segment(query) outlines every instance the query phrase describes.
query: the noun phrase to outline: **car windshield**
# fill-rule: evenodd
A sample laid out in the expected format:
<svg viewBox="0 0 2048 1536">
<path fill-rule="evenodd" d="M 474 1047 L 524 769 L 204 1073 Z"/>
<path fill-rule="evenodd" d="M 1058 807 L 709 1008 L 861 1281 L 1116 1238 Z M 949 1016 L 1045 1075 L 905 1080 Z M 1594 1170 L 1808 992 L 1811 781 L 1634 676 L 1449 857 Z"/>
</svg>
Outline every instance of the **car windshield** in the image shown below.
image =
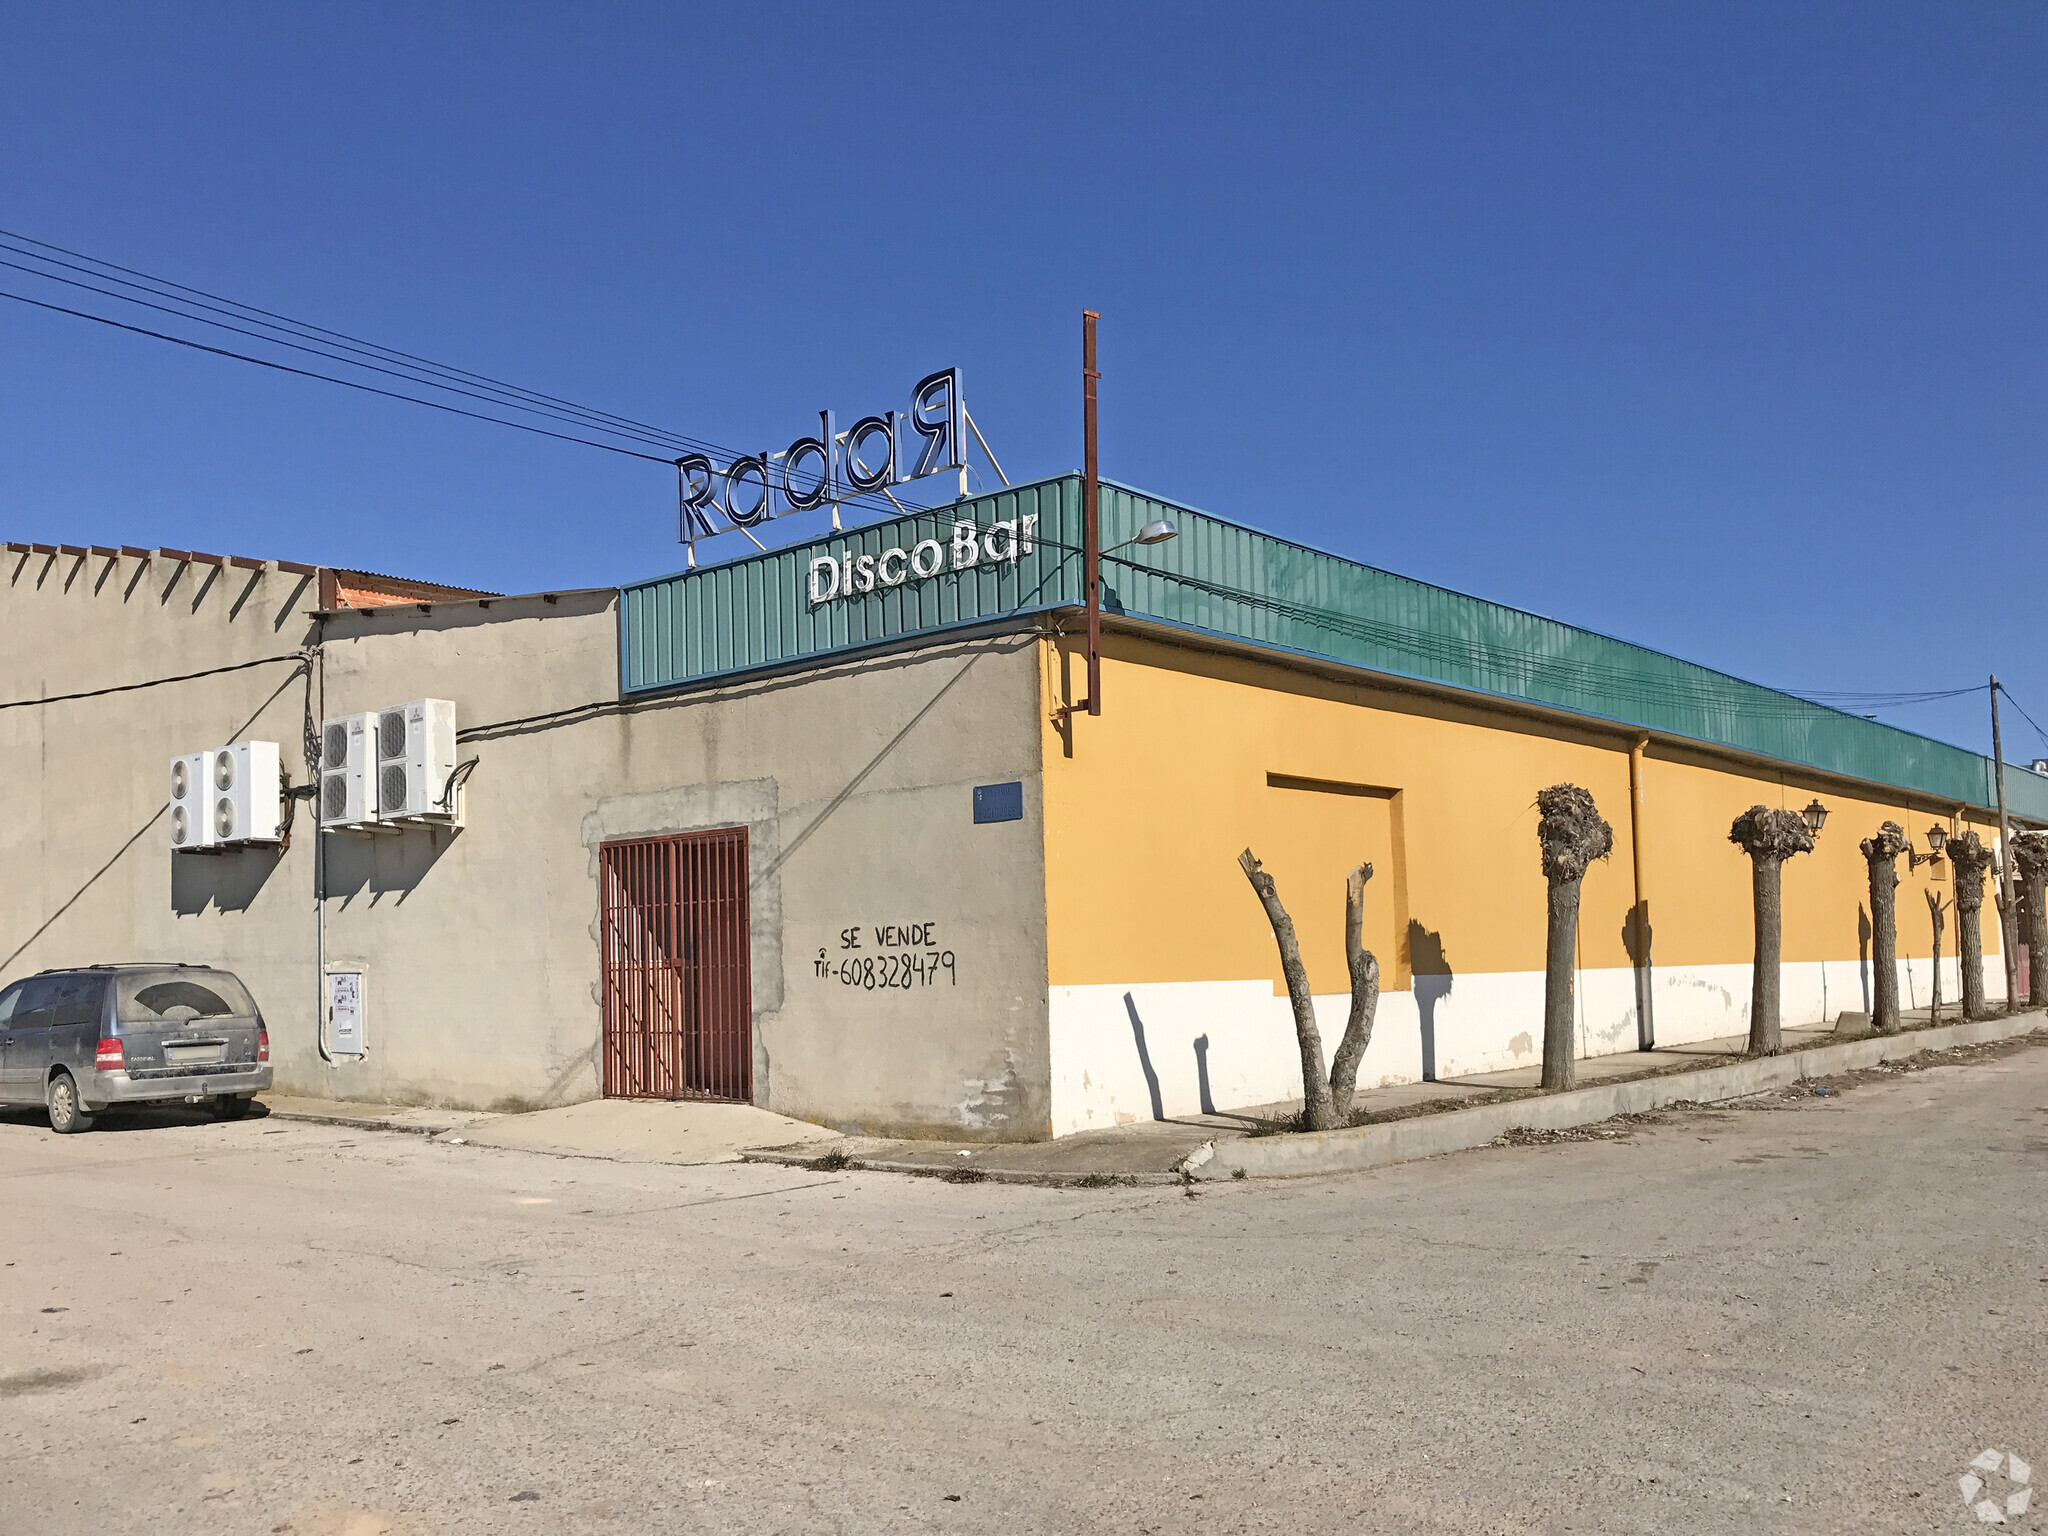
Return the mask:
<svg viewBox="0 0 2048 1536">
<path fill-rule="evenodd" d="M 206 971 L 140 973 L 121 976 L 117 1017 L 128 1023 L 180 1022 L 256 1014 L 255 1005 L 237 978 L 227 973 Z"/>
</svg>

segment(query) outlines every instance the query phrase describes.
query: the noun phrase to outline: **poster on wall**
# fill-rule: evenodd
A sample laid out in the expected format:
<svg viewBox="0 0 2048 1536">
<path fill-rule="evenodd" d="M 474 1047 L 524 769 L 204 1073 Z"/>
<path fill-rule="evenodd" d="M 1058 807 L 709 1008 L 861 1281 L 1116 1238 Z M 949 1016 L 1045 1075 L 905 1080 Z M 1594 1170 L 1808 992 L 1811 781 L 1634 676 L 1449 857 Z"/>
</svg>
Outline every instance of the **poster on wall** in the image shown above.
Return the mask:
<svg viewBox="0 0 2048 1536">
<path fill-rule="evenodd" d="M 362 970 L 334 970 L 327 973 L 327 1013 L 329 1053 L 338 1056 L 362 1056 L 365 1051 L 364 977 Z"/>
</svg>

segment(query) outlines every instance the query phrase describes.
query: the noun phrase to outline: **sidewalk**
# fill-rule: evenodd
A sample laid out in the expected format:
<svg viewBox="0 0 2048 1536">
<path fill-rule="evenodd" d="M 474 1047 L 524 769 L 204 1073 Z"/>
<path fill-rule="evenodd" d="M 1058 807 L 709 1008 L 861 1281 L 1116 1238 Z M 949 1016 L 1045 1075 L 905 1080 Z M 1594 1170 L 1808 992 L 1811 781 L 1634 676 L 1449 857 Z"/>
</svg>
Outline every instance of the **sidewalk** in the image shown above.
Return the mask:
<svg viewBox="0 0 2048 1536">
<path fill-rule="evenodd" d="M 1250 1176 L 1299 1176 L 1355 1170 L 1484 1146 L 1514 1129 L 1557 1130 L 1687 1102 L 1719 1102 L 1928 1052 L 2019 1037 L 2048 1029 L 2048 1015 L 2038 1011 L 1960 1024 L 1950 1008 L 1940 1027 L 1930 1027 L 1927 1009 L 1904 1012 L 1899 1035 L 1842 1037 L 1825 1025 L 1784 1030 L 1780 1056 L 1745 1059 L 1746 1036 L 1579 1060 L 1576 1089 L 1563 1095 L 1539 1093 L 1540 1064 L 1451 1080 L 1362 1090 L 1355 1097 L 1353 1126 L 1324 1134 L 1286 1131 L 1301 1107 L 1300 1100 L 1074 1135 L 1046 1143 L 994 1145 L 844 1138 L 829 1150 L 847 1166 L 965 1180 L 1063 1184 L 1162 1183 Z M 748 1160 L 813 1164 L 819 1153 L 804 1149 L 755 1149 Z"/>
<path fill-rule="evenodd" d="M 1540 1064 L 1445 1081 L 1360 1090 L 1354 1100 L 1354 1125 L 1322 1134 L 1287 1131 L 1300 1109 L 1299 1100 L 1087 1132 L 1040 1143 L 973 1143 L 855 1137 L 745 1105 L 683 1101 L 601 1100 L 513 1115 L 262 1095 L 275 1118 L 425 1134 L 440 1141 L 568 1156 L 691 1164 L 742 1160 L 935 1176 L 958 1182 L 990 1181 L 1064 1185 L 1159 1184 L 1222 1178 L 1301 1176 L 1362 1169 L 1486 1145 L 1514 1130 L 1554 1131 L 1679 1104 L 1721 1102 L 1926 1053 L 2033 1035 L 2048 1043 L 2048 1014 L 2039 1012 L 1930 1027 L 1925 1009 L 1905 1013 L 1900 1035 L 1845 1038 L 1822 1026 L 1787 1029 L 1782 1055 L 1754 1060 L 1743 1057 L 1744 1036 L 1580 1060 L 1573 1092 L 1539 1093 Z"/>
</svg>

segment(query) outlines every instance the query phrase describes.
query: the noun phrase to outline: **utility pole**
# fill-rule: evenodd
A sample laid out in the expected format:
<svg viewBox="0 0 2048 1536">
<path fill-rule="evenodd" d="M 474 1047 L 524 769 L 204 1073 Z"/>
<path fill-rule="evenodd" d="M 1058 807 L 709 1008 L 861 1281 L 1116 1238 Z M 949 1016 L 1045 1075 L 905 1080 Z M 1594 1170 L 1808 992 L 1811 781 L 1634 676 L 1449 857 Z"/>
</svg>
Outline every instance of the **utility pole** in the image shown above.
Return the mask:
<svg viewBox="0 0 2048 1536">
<path fill-rule="evenodd" d="M 2001 946 L 2006 982 L 2006 1010 L 2009 1014 L 2017 1008 L 2017 983 L 2016 916 L 2012 878 L 2012 842 L 2007 807 L 1999 709 L 2000 684 L 1993 674 L 1990 681 L 1994 765 L 2000 841 L 1999 857 Z M 2041 964 L 2041 957 L 2033 957 L 2031 963 Z"/>
<path fill-rule="evenodd" d="M 1084 581 L 1087 633 L 1086 640 L 1087 714 L 1101 715 L 1100 632 L 1101 602 L 1098 457 L 1097 452 L 1097 381 L 1101 378 L 1096 366 L 1096 312 L 1083 310 L 1084 439 L 1083 530 L 1084 547 Z"/>
</svg>

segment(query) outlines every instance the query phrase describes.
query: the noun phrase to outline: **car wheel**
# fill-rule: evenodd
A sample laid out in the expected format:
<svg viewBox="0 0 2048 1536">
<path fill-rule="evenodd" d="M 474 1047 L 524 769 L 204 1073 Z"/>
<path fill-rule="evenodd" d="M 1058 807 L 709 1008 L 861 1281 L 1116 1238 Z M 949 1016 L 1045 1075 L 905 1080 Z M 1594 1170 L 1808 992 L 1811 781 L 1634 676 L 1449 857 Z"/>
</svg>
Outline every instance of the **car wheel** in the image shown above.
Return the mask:
<svg viewBox="0 0 2048 1536">
<path fill-rule="evenodd" d="M 238 1120 L 247 1116 L 253 1107 L 253 1102 L 250 1097 L 234 1095 L 216 1097 L 213 1101 L 212 1107 L 215 1117 L 224 1121 Z"/>
<path fill-rule="evenodd" d="M 47 1097 L 48 1114 L 53 1131 L 63 1135 L 89 1131 L 94 1123 L 94 1117 L 82 1109 L 76 1084 L 68 1073 L 59 1072 L 50 1082 Z"/>
</svg>

